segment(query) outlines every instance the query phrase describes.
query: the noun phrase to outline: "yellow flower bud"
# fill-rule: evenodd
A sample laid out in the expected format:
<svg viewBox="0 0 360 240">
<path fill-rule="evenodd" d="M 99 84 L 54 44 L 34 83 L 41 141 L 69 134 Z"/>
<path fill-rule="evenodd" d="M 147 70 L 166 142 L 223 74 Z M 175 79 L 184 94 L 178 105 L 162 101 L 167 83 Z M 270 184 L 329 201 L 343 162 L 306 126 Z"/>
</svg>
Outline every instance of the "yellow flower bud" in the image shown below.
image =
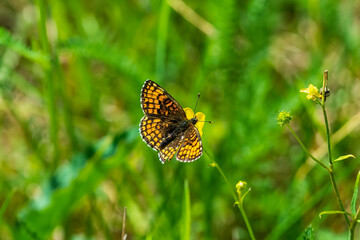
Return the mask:
<svg viewBox="0 0 360 240">
<path fill-rule="evenodd" d="M 243 181 L 239 181 L 236 185 L 236 189 L 239 195 L 241 192 L 242 191 L 246 188 L 247 184 L 247 183 Z"/>
<path fill-rule="evenodd" d="M 286 111 L 282 111 L 278 114 L 277 119 L 277 121 L 280 126 L 282 126 L 289 123 L 292 118 L 293 117 L 289 114 L 291 113 Z"/>
</svg>

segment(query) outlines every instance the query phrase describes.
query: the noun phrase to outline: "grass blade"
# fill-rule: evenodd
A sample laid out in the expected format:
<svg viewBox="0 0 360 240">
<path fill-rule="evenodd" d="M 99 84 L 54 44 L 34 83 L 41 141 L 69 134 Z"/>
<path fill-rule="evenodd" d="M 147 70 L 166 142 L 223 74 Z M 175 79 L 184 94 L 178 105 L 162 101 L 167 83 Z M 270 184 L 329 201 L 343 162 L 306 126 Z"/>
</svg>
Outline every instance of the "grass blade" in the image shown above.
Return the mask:
<svg viewBox="0 0 360 240">
<path fill-rule="evenodd" d="M 191 232 L 191 212 L 190 195 L 188 183 L 188 181 L 185 181 L 184 186 L 183 204 L 182 211 L 182 223 L 181 240 L 190 240 Z"/>
<path fill-rule="evenodd" d="M 358 196 L 359 187 L 360 171 L 359 171 L 357 176 L 354 188 L 351 204 L 351 211 L 354 216 L 356 213 L 356 204 Z"/>
<path fill-rule="evenodd" d="M 14 190 L 12 191 L 11 192 L 7 194 L 6 198 L 0 208 L 0 222 L 1 224 L 3 220 L 2 218 L 9 204 L 11 199 L 12 199 L 12 197 L 15 192 Z"/>
</svg>

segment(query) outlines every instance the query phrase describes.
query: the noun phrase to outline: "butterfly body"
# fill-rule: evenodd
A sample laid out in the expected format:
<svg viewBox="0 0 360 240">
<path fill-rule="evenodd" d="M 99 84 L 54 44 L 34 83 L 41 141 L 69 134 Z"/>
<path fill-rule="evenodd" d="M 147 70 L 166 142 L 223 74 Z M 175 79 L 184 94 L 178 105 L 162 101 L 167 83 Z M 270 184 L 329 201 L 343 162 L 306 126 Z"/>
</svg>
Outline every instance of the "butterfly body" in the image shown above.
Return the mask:
<svg viewBox="0 0 360 240">
<path fill-rule="evenodd" d="M 159 149 L 161 150 L 165 148 L 170 143 L 178 137 L 184 136 L 186 132 L 189 128 L 193 128 L 198 120 L 195 118 L 188 120 L 184 120 L 174 124 L 172 129 L 171 127 L 167 133 L 166 132 L 165 138 L 160 144 Z"/>
<path fill-rule="evenodd" d="M 161 87 L 151 80 L 147 80 L 142 88 L 141 95 L 141 103 L 142 109 L 145 115 L 140 122 L 140 134 L 143 139 L 150 147 L 159 152 L 159 157 L 162 163 L 171 160 L 177 152 L 176 159 L 183 162 L 190 162 L 199 158 L 202 154 L 202 146 L 201 137 L 199 131 L 195 125 L 199 120 L 195 117 L 189 119 L 187 118 L 184 110 L 176 100 Z"/>
</svg>

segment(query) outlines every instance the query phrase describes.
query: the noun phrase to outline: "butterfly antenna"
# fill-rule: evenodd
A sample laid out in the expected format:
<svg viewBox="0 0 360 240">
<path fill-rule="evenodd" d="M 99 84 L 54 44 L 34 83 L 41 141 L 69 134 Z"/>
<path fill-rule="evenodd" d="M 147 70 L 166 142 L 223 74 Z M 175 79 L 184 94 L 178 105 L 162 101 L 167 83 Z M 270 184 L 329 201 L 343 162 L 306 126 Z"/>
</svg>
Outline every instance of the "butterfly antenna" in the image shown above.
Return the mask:
<svg viewBox="0 0 360 240">
<path fill-rule="evenodd" d="M 195 119 L 196 110 L 198 102 L 200 97 L 200 93 L 198 93 L 197 101 L 196 102 L 194 110 L 194 117 Z"/>
<path fill-rule="evenodd" d="M 197 117 L 196 116 L 195 117 L 197 105 L 200 97 L 200 93 L 198 93 L 198 95 L 194 110 L 194 117 L 193 118 Z M 212 121 L 198 121 L 201 122 L 206 122 L 212 124 Z"/>
<path fill-rule="evenodd" d="M 212 124 L 212 121 L 197 121 L 200 122 L 204 122 Z"/>
</svg>

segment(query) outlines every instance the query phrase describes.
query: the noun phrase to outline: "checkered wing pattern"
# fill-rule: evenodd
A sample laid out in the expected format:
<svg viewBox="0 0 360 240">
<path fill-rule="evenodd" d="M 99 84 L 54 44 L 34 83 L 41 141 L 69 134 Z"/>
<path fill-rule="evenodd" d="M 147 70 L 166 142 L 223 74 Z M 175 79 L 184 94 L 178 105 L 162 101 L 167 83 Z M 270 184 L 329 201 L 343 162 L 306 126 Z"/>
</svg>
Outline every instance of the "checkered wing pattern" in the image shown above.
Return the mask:
<svg viewBox="0 0 360 240">
<path fill-rule="evenodd" d="M 165 137 L 165 129 L 167 129 L 168 125 L 166 122 L 161 119 L 157 118 L 150 118 L 146 116 L 144 116 L 141 121 L 140 124 L 140 132 L 141 136 L 143 139 L 149 146 L 155 150 L 160 150 L 159 147 L 162 141 L 164 141 Z"/>
<path fill-rule="evenodd" d="M 145 116 L 141 119 L 140 126 L 140 134 L 142 138 L 150 147 L 159 152 L 158 154 L 161 162 L 170 161 L 177 152 L 177 160 L 184 162 L 189 162 L 194 161 L 202 155 L 202 146 L 201 137 L 198 130 L 190 119 L 187 119 L 186 115 L 183 109 L 176 100 L 161 87 L 151 80 L 146 80 L 141 91 L 141 106 Z"/>
<path fill-rule="evenodd" d="M 201 137 L 198 130 L 195 126 L 191 126 L 186 132 L 184 138 L 177 154 L 177 160 L 183 162 L 191 162 L 196 160 L 201 157 L 203 151 Z"/>
<path fill-rule="evenodd" d="M 151 80 L 146 80 L 142 88 L 141 95 L 141 103 L 142 109 L 145 115 L 151 117 L 169 118 L 172 119 L 176 118 L 179 119 L 186 119 L 186 115 L 184 111 L 178 102 L 160 86 Z"/>
<path fill-rule="evenodd" d="M 179 148 L 181 141 L 181 137 L 177 137 L 168 145 L 158 153 L 159 158 L 162 163 L 165 163 L 165 161 L 170 161 L 173 157 Z"/>
</svg>

